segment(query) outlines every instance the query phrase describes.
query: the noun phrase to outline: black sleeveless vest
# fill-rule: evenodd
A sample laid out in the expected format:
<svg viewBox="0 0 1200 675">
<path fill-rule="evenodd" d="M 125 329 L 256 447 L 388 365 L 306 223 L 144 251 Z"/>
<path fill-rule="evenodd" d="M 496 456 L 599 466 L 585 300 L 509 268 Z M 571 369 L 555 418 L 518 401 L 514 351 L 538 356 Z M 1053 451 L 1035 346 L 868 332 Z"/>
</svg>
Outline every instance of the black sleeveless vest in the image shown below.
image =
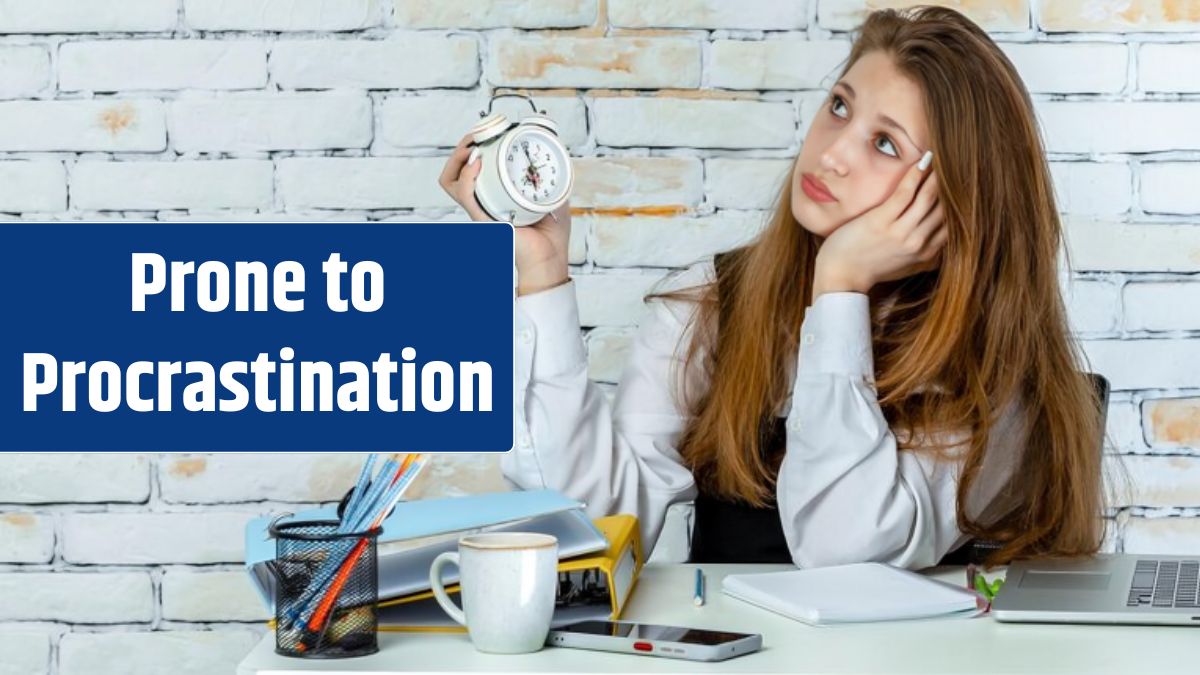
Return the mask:
<svg viewBox="0 0 1200 675">
<path fill-rule="evenodd" d="M 773 503 L 765 507 L 754 507 L 741 502 L 732 501 L 709 492 L 697 480 L 698 494 L 694 502 L 694 517 L 690 546 L 689 563 L 792 563 L 793 559 L 785 539 L 777 505 Z M 762 426 L 765 442 L 761 445 L 764 455 L 770 457 L 784 452 L 786 445 L 786 419 L 769 411 L 765 414 Z M 718 253 L 713 260 L 719 270 L 724 253 Z M 718 320 L 718 341 L 722 322 Z M 718 295 L 724 290 L 718 287 Z"/>
</svg>

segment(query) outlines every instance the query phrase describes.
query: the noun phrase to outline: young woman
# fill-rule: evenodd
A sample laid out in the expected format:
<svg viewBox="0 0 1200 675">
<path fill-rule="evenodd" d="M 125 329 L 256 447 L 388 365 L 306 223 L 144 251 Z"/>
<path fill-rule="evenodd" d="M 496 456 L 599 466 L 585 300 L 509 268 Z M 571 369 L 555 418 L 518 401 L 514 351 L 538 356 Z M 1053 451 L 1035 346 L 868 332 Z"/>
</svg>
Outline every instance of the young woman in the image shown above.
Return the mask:
<svg viewBox="0 0 1200 675">
<path fill-rule="evenodd" d="M 649 299 L 613 403 L 589 380 L 573 284 L 568 269 L 569 208 L 517 232 L 518 348 L 517 449 L 502 458 L 504 475 L 523 488 L 551 487 L 587 503 L 591 515 L 631 512 L 640 518 L 645 551 L 653 550 L 669 505 L 694 499 L 693 562 L 792 562 L 802 567 L 877 560 L 912 568 L 932 565 L 973 537 L 1003 542 L 988 563 L 1035 555 L 1095 553 L 1102 539 L 1101 411 L 1069 331 L 1056 268 L 1063 233 L 1030 99 L 1011 63 L 981 29 L 951 8 L 872 12 L 860 29 L 843 72 L 814 118 L 768 224 L 753 242 L 671 275 Z M 475 219 L 488 220 L 471 196 L 478 165 L 466 166 L 466 137 L 444 167 L 441 184 Z"/>
</svg>

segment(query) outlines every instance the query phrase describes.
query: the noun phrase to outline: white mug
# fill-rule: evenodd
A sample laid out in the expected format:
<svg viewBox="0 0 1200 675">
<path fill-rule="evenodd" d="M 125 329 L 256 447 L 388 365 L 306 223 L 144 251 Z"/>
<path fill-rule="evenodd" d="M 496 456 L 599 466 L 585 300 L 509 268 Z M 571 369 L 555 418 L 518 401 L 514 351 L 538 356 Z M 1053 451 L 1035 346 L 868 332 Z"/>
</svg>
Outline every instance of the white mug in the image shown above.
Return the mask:
<svg viewBox="0 0 1200 675">
<path fill-rule="evenodd" d="M 544 644 L 550 628 L 556 597 L 558 554 L 558 540 L 552 535 L 518 532 L 497 532 L 470 535 L 460 538 L 458 552 L 444 552 L 435 558 L 430 569 L 430 583 L 437 602 L 458 623 L 466 626 L 470 639 L 477 650 L 489 653 L 513 654 L 539 651 Z M 463 606 L 461 611 L 447 595 L 441 580 L 442 566 L 454 562 L 460 569 L 460 596 Z"/>
</svg>

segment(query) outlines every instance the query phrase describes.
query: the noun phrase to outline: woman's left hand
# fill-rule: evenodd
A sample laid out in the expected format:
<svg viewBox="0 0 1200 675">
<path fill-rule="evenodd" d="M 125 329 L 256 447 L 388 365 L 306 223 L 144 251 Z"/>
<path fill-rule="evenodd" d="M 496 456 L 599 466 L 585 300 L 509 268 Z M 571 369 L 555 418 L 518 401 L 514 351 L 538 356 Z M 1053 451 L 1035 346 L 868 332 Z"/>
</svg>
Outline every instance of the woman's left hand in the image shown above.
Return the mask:
<svg viewBox="0 0 1200 675">
<path fill-rule="evenodd" d="M 906 277 L 919 272 L 935 269 L 939 265 L 938 255 L 946 242 L 947 234 L 938 197 L 936 175 L 932 172 L 926 175 L 914 163 L 891 196 L 879 205 L 841 226 L 827 237 L 820 247 L 816 261 L 814 297 L 820 292 L 839 291 L 854 291 L 866 293 L 876 284 Z"/>
</svg>

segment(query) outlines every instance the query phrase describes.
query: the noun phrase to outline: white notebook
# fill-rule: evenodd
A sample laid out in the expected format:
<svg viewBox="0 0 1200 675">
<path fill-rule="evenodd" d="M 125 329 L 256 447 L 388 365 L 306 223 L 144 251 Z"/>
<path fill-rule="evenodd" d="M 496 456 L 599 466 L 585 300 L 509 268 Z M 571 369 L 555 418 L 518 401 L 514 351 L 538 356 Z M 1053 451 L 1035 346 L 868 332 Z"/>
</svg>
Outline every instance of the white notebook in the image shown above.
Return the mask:
<svg viewBox="0 0 1200 675">
<path fill-rule="evenodd" d="M 898 620 L 973 615 L 977 608 L 975 593 L 895 566 L 881 563 L 857 563 L 844 565 L 763 573 L 726 575 L 721 587 L 725 594 L 805 623 L 820 624 Z"/>
</svg>

